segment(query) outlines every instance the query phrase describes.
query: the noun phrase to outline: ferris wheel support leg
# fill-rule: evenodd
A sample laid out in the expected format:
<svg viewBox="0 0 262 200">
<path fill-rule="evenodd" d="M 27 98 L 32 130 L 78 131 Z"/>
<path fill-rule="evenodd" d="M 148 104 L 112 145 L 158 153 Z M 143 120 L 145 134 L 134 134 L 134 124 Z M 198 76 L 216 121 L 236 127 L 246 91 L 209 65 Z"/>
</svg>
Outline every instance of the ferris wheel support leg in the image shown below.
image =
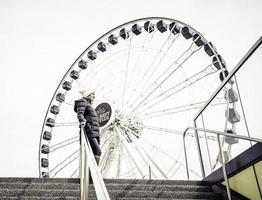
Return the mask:
<svg viewBox="0 0 262 200">
<path fill-rule="evenodd" d="M 110 171 L 112 164 L 110 161 L 110 160 L 114 155 L 113 156 L 114 152 L 113 151 L 109 149 L 108 155 L 107 155 L 104 166 L 103 171 L 105 176 L 109 177 L 110 175 Z"/>
<path fill-rule="evenodd" d="M 151 177 L 151 173 L 156 179 L 160 179 L 159 178 L 155 172 L 151 170 L 151 166 L 149 161 L 148 163 L 148 159 L 142 154 L 142 149 L 138 147 L 140 146 L 136 145 L 135 146 L 135 147 L 137 151 L 145 163 L 146 165 L 150 167 L 150 172 L 148 176 L 149 177 Z"/>
<path fill-rule="evenodd" d="M 99 168 L 99 169 L 103 175 L 104 173 L 102 172 L 104 172 L 107 160 L 108 160 L 109 154 L 109 145 L 107 145 L 106 148 L 104 146 L 103 151 L 105 153 L 102 154 L 100 163 Z"/>
<path fill-rule="evenodd" d="M 117 171 L 116 176 L 119 178 L 120 177 L 121 163 L 122 150 L 122 146 L 119 147 L 118 156 Z"/>
<path fill-rule="evenodd" d="M 143 151 L 144 151 L 146 155 L 152 163 L 157 169 L 160 173 L 165 179 L 168 179 L 167 175 L 166 175 L 162 169 L 161 169 L 159 165 L 157 165 L 157 164 L 145 149 L 143 147 Z"/>
<path fill-rule="evenodd" d="M 117 126 L 116 125 L 114 126 L 117 134 L 123 146 L 126 150 L 130 156 L 132 160 L 137 168 L 141 176 L 143 177 L 145 176 L 143 172 L 142 168 L 135 158 L 136 157 L 133 153 L 133 152 L 132 148 L 126 140 Z"/>
<path fill-rule="evenodd" d="M 157 164 L 146 150 L 142 147 L 142 148 L 138 145 L 136 143 L 133 135 L 131 134 L 128 135 L 132 138 L 133 138 L 133 140 L 135 144 L 135 146 L 140 155 L 146 163 L 150 168 L 150 170 L 154 177 L 158 179 L 158 177 L 154 172 L 153 170 L 152 172 L 150 165 L 151 167 L 150 163 L 149 163 L 150 161 L 151 162 L 165 179 L 168 179 L 167 175 L 164 172 Z M 140 152 L 144 152 L 146 156 L 148 159 L 146 159 L 144 155 Z M 128 128 L 130 132 L 133 132 L 130 128 Z M 148 162 L 146 161 L 149 160 L 149 162 Z M 132 133 L 134 134 L 136 133 Z"/>
</svg>

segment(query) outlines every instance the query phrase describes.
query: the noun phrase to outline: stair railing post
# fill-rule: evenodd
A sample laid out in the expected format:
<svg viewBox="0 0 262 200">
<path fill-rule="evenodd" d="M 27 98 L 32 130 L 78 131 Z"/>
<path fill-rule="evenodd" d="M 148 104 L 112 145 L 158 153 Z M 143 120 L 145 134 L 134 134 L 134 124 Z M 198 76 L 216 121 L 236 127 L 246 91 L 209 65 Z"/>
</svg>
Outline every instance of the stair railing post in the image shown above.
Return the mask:
<svg viewBox="0 0 262 200">
<path fill-rule="evenodd" d="M 197 147 L 199 158 L 201 171 L 202 177 L 203 178 L 205 177 L 205 173 L 203 161 L 201 150 L 200 145 L 198 133 L 197 128 L 196 122 L 194 119 L 195 134 L 196 141 Z"/>
<path fill-rule="evenodd" d="M 82 129 L 80 126 L 79 142 L 80 140 L 80 153 L 79 168 L 80 184 L 80 190 L 81 200 L 85 198 L 84 187 L 84 174 L 85 170 L 84 163 L 84 144 L 82 140 L 83 140 L 82 133 Z"/>
<path fill-rule="evenodd" d="M 226 170 L 224 155 L 222 150 L 222 146 L 220 140 L 220 136 L 221 135 L 217 134 L 217 138 L 219 149 L 221 159 L 223 172 L 225 182 L 226 186 L 228 200 L 231 200 L 231 196 L 229 184 Z"/>
<path fill-rule="evenodd" d="M 88 191 L 89 185 L 89 167 L 88 165 L 86 152 L 84 152 L 84 174 L 85 172 L 84 181 L 84 191 L 85 195 L 84 199 L 87 200 L 88 200 L 88 196 L 89 190 Z"/>
<path fill-rule="evenodd" d="M 80 167 L 79 165 L 80 171 L 80 188 L 81 200 L 88 200 L 88 196 L 89 180 L 89 169 L 87 160 L 87 156 L 85 148 L 85 141 L 84 143 L 85 138 L 84 131 L 83 132 L 83 127 L 80 127 L 80 163 Z"/>
<path fill-rule="evenodd" d="M 183 136 L 183 142 L 184 152 L 185 160 L 186 170 L 187 176 L 187 180 L 189 180 L 189 172 L 188 163 L 187 152 L 185 142 L 185 137 L 188 130 L 188 128 L 184 131 Z"/>
<path fill-rule="evenodd" d="M 151 180 L 151 166 L 149 164 L 149 180 Z"/>
<path fill-rule="evenodd" d="M 81 188 L 84 194 L 81 197 L 81 200 L 87 200 L 88 198 L 89 177 L 89 173 L 91 173 L 95 190 L 96 194 L 98 200 L 110 200 L 110 198 L 104 182 L 101 174 L 98 168 L 92 149 L 90 144 L 84 133 L 83 127 L 81 127 L 81 141 L 82 145 L 80 146 L 84 147 L 80 150 L 83 150 L 82 155 L 86 157 L 84 161 L 82 158 L 83 164 L 85 168 L 83 173 L 85 178 L 82 183 L 83 183 L 83 187 L 82 185 Z M 82 195 L 82 191 L 81 194 Z"/>
</svg>

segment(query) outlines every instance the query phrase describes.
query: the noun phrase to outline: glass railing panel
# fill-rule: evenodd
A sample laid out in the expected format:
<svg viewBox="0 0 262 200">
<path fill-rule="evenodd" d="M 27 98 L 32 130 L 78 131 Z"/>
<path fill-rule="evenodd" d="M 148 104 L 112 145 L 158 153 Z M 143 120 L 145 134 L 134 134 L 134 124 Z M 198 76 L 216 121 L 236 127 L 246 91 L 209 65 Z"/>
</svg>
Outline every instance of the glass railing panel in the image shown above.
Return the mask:
<svg viewBox="0 0 262 200">
<path fill-rule="evenodd" d="M 235 134 L 245 136 L 249 136 L 245 124 L 244 120 L 240 120 L 243 118 L 243 113 L 238 111 L 242 109 L 237 105 L 237 101 L 234 106 L 232 103 L 227 104 L 227 102 L 224 97 L 225 92 L 223 89 L 218 95 L 217 100 L 216 98 L 211 102 L 211 106 L 207 107 L 200 117 L 196 120 L 196 124 L 198 128 L 208 129 L 213 130 Z M 221 167 L 221 159 L 219 153 L 219 148 L 217 139 L 216 135 L 206 132 L 198 132 L 199 136 L 200 146 L 203 162 L 204 167 L 205 175 L 209 175 L 215 170 Z M 227 162 L 234 158 L 252 146 L 250 141 L 232 138 L 225 136 L 220 136 L 220 139 L 225 160 Z M 232 117 L 226 117 L 226 113 L 231 109 L 233 109 L 233 112 L 238 112 L 238 116 Z M 218 98 L 221 104 L 216 104 Z M 238 117 L 240 119 L 234 119 Z"/>
<path fill-rule="evenodd" d="M 199 160 L 198 151 L 196 143 L 196 139 L 194 136 L 194 132 L 190 130 L 185 138 L 185 141 L 187 156 L 188 165 L 189 169 L 189 179 L 192 180 L 202 180 L 202 176 L 200 164 Z M 185 178 L 186 176 L 186 170 L 185 172 Z"/>
<path fill-rule="evenodd" d="M 202 113 L 196 120 L 196 126 L 199 128 L 210 129 L 249 137 L 262 138 L 262 124 L 259 116 L 262 114 L 262 87 L 260 75 L 262 59 L 262 48 L 260 45 L 242 66 L 219 92 Z M 218 152 L 219 151 L 218 146 L 214 144 L 216 139 L 212 138 L 211 134 L 200 133 L 200 140 L 201 153 L 203 156 L 203 163 L 206 176 L 207 175 L 220 166 Z M 229 161 L 249 148 L 253 143 L 248 141 L 236 139 L 228 137 L 221 137 L 221 140 L 226 161 Z"/>
<path fill-rule="evenodd" d="M 238 71 L 235 75 L 234 79 L 233 79 L 238 87 L 239 92 L 239 96 L 242 101 L 242 104 L 244 112 L 242 112 L 243 118 L 242 116 L 242 121 L 244 121 L 244 113 L 249 131 L 251 137 L 262 138 L 262 125 L 261 121 L 262 107 L 262 81 L 261 76 L 262 54 L 262 47 L 261 44 L 245 63 Z"/>
</svg>

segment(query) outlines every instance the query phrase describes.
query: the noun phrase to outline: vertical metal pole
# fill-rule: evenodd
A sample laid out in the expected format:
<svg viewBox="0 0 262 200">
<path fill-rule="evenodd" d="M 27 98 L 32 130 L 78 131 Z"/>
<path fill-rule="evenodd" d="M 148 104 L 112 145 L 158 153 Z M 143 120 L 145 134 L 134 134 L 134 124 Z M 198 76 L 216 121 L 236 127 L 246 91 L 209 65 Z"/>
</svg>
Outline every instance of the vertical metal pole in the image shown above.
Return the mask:
<svg viewBox="0 0 262 200">
<path fill-rule="evenodd" d="M 213 171 L 211 161 L 210 150 L 209 152 L 209 147 L 206 134 L 206 131 L 204 131 L 205 140 L 206 144 L 207 150 L 209 161 L 210 169 L 212 173 Z M 203 114 L 201 112 L 201 117 L 204 130 L 205 130 L 205 126 Z"/>
<path fill-rule="evenodd" d="M 244 109 L 244 106 L 241 98 L 240 91 L 238 86 L 237 77 L 236 79 L 236 75 L 235 73 L 234 77 L 236 85 L 236 86 L 238 93 L 239 98 L 242 111 L 244 119 L 245 124 L 247 131 L 248 137 L 250 137 L 250 134 L 248 125 Z M 252 146 L 252 142 L 250 140 L 249 143 L 250 141 L 250 146 Z"/>
<path fill-rule="evenodd" d="M 85 137 L 83 132 L 83 128 L 81 126 L 80 129 L 80 181 L 81 187 L 80 191 L 81 195 L 81 200 L 88 200 L 88 194 L 89 176 L 89 168 L 87 163 L 87 159 L 84 142 Z"/>
<path fill-rule="evenodd" d="M 195 135 L 197 147 L 199 158 L 201 171 L 202 177 L 203 179 L 205 176 L 205 174 L 203 162 L 201 151 L 199 140 L 198 133 L 198 132 L 195 128 Z M 194 122 L 194 127 L 197 128 L 195 119 Z"/>
<path fill-rule="evenodd" d="M 85 194 L 84 193 L 85 197 L 84 200 L 88 200 L 88 196 L 89 190 L 88 191 L 89 187 L 89 169 L 87 159 L 86 150 L 84 153 L 85 156 L 84 161 L 84 166 L 85 174 L 84 178 L 85 176 L 84 185 L 84 192 Z"/>
<path fill-rule="evenodd" d="M 151 176 L 151 166 L 149 164 L 149 179 L 150 181 L 152 177 Z"/>
<path fill-rule="evenodd" d="M 83 144 L 84 146 L 82 139 L 82 128 L 80 128 L 80 137 L 79 135 L 80 139 L 80 161 L 79 165 L 80 165 L 79 167 L 80 171 L 79 176 L 80 174 L 80 186 L 81 200 L 85 199 L 84 198 L 84 168 L 83 164 L 84 160 L 84 148 Z"/>
<path fill-rule="evenodd" d="M 189 180 L 189 171 L 188 166 L 187 153 L 186 149 L 185 140 L 186 132 L 189 130 L 187 129 L 186 129 L 183 135 L 183 144 L 184 150 L 185 160 L 186 170 L 187 176 L 187 180 Z"/>
<path fill-rule="evenodd" d="M 219 150 L 221 158 L 222 164 L 223 173 L 226 186 L 228 200 L 231 200 L 231 196 L 229 184 L 228 180 L 227 175 L 225 164 L 224 156 L 222 150 L 222 146 L 220 142 L 220 135 L 217 135 L 218 144 L 219 146 Z"/>
</svg>

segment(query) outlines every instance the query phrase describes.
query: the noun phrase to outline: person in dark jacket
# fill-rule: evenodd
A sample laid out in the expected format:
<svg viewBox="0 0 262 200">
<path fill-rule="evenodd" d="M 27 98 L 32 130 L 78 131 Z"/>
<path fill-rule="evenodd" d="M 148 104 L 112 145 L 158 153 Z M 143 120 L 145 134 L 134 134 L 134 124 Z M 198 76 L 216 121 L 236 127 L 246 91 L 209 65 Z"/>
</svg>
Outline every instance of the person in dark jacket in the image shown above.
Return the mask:
<svg viewBox="0 0 262 200">
<path fill-rule="evenodd" d="M 80 123 L 80 126 L 84 127 L 84 131 L 86 136 L 87 137 L 90 144 L 96 160 L 97 164 L 99 164 L 100 156 L 101 156 L 100 141 L 100 130 L 98 121 L 98 117 L 96 112 L 92 105 L 95 98 L 95 92 L 89 93 L 86 91 L 81 91 L 80 93 L 82 94 L 83 98 L 79 99 L 77 102 L 77 117 Z"/>
</svg>

